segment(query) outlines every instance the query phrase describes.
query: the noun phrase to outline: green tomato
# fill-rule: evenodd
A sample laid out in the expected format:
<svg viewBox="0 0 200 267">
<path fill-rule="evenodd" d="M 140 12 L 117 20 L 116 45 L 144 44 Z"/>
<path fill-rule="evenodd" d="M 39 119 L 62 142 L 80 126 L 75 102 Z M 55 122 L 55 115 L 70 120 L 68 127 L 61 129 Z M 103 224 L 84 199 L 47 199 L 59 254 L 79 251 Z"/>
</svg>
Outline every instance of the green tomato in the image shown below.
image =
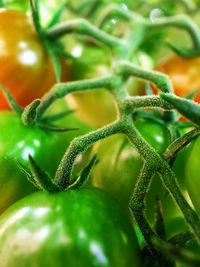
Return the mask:
<svg viewBox="0 0 200 267">
<path fill-rule="evenodd" d="M 1 195 L 0 204 L 0 213 L 17 200 L 31 192 L 35 191 L 35 187 L 29 183 L 17 164 L 17 161 L 25 166 L 26 168 L 29 167 L 28 159 L 28 155 L 31 155 L 41 167 L 51 175 L 53 176 L 64 153 L 72 138 L 78 135 L 79 131 L 68 132 L 64 133 L 48 131 L 37 127 L 28 127 L 23 124 L 19 116 L 12 112 L 8 111 L 2 112 L 0 114 L 0 197 Z M 66 124 L 63 126 L 70 127 L 79 127 L 80 125 L 69 123 L 70 125 L 67 124 L 67 119 L 65 119 Z M 72 119 L 69 115 L 68 122 Z"/>
<path fill-rule="evenodd" d="M 200 151 L 200 137 L 198 137 L 193 141 L 191 142 L 187 148 L 187 158 L 185 168 L 185 185 L 194 206 L 198 213 L 200 214 L 200 197 L 199 199 L 200 191 L 200 175 L 199 177 L 200 165 L 199 159 Z"/>
<path fill-rule="evenodd" d="M 78 190 L 70 190 L 53 194 L 44 192 L 37 192 L 17 202 L 2 215 L 0 221 L 0 257 L 1 267 L 47 267 L 61 267 L 65 266 L 76 267 L 109 267 L 113 266 L 118 267 L 139 267 L 140 265 L 138 244 L 131 221 L 129 216 L 121 210 L 119 205 L 116 201 L 99 189 L 91 188 L 85 188 Z"/>
<path fill-rule="evenodd" d="M 128 203 L 132 194 L 134 186 L 141 170 L 143 163 L 142 159 L 136 148 L 131 145 L 125 136 L 117 134 L 95 144 L 92 150 L 92 155 L 97 153 L 99 159 L 99 163 L 95 167 L 93 171 L 89 182 L 94 186 L 101 188 L 108 192 L 113 196 L 117 198 L 124 207 L 128 208 Z M 150 189 L 146 197 L 146 214 L 149 220 L 153 223 L 156 203 L 156 195 L 160 198 L 163 204 L 164 215 L 173 216 L 178 211 L 171 197 L 167 192 L 162 183 L 159 176 L 155 175 L 151 184 Z M 162 125 L 150 120 L 144 119 L 138 119 L 135 123 L 137 128 L 145 139 L 152 145 L 157 152 L 161 154 L 163 152 L 170 142 L 169 130 Z"/>
</svg>

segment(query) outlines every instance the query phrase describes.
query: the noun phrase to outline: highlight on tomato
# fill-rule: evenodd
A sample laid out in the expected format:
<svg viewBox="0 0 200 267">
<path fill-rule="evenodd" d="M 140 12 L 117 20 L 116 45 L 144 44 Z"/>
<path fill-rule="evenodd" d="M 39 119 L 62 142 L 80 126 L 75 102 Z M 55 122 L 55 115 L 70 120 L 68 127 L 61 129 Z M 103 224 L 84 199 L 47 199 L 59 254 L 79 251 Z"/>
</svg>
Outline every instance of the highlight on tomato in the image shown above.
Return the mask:
<svg viewBox="0 0 200 267">
<path fill-rule="evenodd" d="M 197 138 L 190 143 L 187 147 L 187 159 L 185 167 L 185 180 L 184 178 L 186 188 L 187 188 L 189 195 L 194 206 L 198 213 L 200 214 L 200 208 L 199 189 L 200 183 L 199 174 L 200 166 L 199 162 L 200 144 L 200 137 L 198 136 Z"/>
</svg>

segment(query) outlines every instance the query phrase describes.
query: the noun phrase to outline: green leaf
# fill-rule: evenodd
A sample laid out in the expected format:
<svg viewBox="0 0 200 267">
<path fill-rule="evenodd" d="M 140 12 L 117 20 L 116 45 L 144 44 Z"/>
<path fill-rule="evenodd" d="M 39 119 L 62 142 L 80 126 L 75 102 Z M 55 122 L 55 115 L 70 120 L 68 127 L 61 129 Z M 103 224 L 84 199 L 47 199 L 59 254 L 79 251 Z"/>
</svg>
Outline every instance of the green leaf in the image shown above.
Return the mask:
<svg viewBox="0 0 200 267">
<path fill-rule="evenodd" d="M 11 94 L 5 86 L 1 83 L 0 84 L 0 88 L 5 96 L 11 109 L 14 110 L 20 117 L 22 114 L 23 110 L 19 105 Z"/>
<path fill-rule="evenodd" d="M 178 97 L 172 94 L 167 94 L 161 93 L 160 96 L 165 100 L 174 106 L 175 109 L 177 110 L 184 116 L 191 121 L 199 126 L 200 124 L 200 105 L 191 100 L 180 98 L 182 97 Z"/>
<path fill-rule="evenodd" d="M 62 127 L 50 124 L 45 123 L 43 124 L 37 124 L 38 126 L 39 127 L 46 130 L 58 132 L 63 132 L 72 131 L 76 131 L 80 129 L 78 128 L 72 128 Z"/>
<path fill-rule="evenodd" d="M 23 164 L 16 159 L 16 162 L 20 170 L 26 177 L 28 181 L 34 185 L 37 189 L 41 190 L 41 188 L 36 182 L 30 170 L 26 168 Z"/>
<path fill-rule="evenodd" d="M 65 110 L 67 111 L 60 112 L 56 114 L 48 115 L 42 118 L 41 121 L 41 122 L 45 122 L 50 123 L 61 119 L 74 113 L 76 111 L 72 110 Z"/>
<path fill-rule="evenodd" d="M 58 56 L 53 46 L 53 45 L 48 42 L 46 42 L 46 46 L 50 55 L 51 59 L 53 63 L 55 72 L 56 80 L 58 82 L 62 81 L 61 80 L 61 64 Z"/>
<path fill-rule="evenodd" d="M 98 155 L 94 155 L 90 161 L 83 169 L 78 177 L 69 185 L 67 189 L 72 189 L 79 188 L 86 182 L 89 177 L 89 174 L 90 176 L 92 170 L 97 163 L 98 163 L 97 156 Z"/>
<path fill-rule="evenodd" d="M 169 256 L 182 263 L 187 264 L 187 266 L 194 267 L 199 267 L 200 265 L 200 256 L 193 253 L 189 251 L 178 246 L 173 245 L 168 242 L 165 242 L 154 238 L 153 243 L 158 250 L 164 255 Z"/>
<path fill-rule="evenodd" d="M 57 9 L 49 21 L 48 20 L 47 28 L 49 28 L 53 26 L 58 23 L 62 14 L 65 9 L 66 5 L 66 3 L 62 3 Z"/>
<path fill-rule="evenodd" d="M 35 28 L 38 33 L 39 34 L 40 34 L 42 30 L 40 17 L 39 2 L 38 0 L 29 0 L 32 14 L 33 21 Z"/>
<path fill-rule="evenodd" d="M 156 195 L 156 217 L 155 230 L 157 234 L 161 239 L 165 240 L 166 238 L 166 233 L 164 224 L 164 220 L 163 213 L 162 204 L 159 198 Z"/>
<path fill-rule="evenodd" d="M 184 232 L 174 236 L 168 240 L 172 245 L 176 245 L 183 246 L 187 245 L 191 242 L 195 240 L 195 238 L 193 234 L 191 232 L 187 231 L 185 232 Z"/>
<path fill-rule="evenodd" d="M 62 190 L 53 182 L 53 180 L 48 173 L 43 170 L 36 162 L 32 157 L 33 156 L 29 155 L 29 161 L 30 165 L 31 173 L 33 177 L 36 182 L 37 185 L 43 190 L 49 192 L 57 192 Z"/>
</svg>

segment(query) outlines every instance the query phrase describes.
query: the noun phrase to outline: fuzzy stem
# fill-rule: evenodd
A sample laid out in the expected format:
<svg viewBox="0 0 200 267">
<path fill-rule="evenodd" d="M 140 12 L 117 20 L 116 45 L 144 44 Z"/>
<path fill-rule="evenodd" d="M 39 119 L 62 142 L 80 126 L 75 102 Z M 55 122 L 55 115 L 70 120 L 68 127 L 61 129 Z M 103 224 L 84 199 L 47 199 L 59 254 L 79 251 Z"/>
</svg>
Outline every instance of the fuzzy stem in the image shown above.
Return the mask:
<svg viewBox="0 0 200 267">
<path fill-rule="evenodd" d="M 74 162 L 78 155 L 82 152 L 86 150 L 93 144 L 99 140 L 100 140 L 114 134 L 119 133 L 122 131 L 122 125 L 120 121 L 117 121 L 113 123 L 101 128 L 82 136 L 77 138 L 73 139 L 69 146 L 60 163 L 55 176 L 55 182 L 58 186 L 63 188 L 63 189 L 67 188 L 70 184 L 70 179 Z"/>
<path fill-rule="evenodd" d="M 200 220 L 198 216 L 195 211 L 191 208 L 183 196 L 181 192 L 175 175 L 171 169 L 166 161 L 146 142 L 135 128 L 131 120 L 129 120 L 127 124 L 126 133 L 130 141 L 138 150 L 146 162 L 148 161 L 148 163 L 155 172 L 160 172 L 161 178 L 167 189 L 174 199 L 178 205 L 184 216 L 186 220 L 189 224 L 193 231 L 198 241 L 200 242 Z M 136 184 L 135 192 L 139 192 L 137 186 Z M 148 184 L 144 185 L 144 187 L 148 188 Z"/>
<path fill-rule="evenodd" d="M 143 68 L 131 63 L 127 61 L 119 61 L 116 67 L 116 72 L 127 77 L 132 76 L 149 81 L 155 84 L 157 88 L 164 92 L 173 92 L 172 85 L 170 80 L 168 76 L 157 71 L 155 71 L 147 70 Z"/>
<path fill-rule="evenodd" d="M 44 96 L 37 110 L 37 120 L 40 120 L 45 112 L 53 102 L 60 98 L 61 98 L 73 92 L 77 92 L 96 89 L 103 88 L 111 89 L 117 81 L 118 80 L 117 76 L 112 75 L 114 76 L 109 76 L 104 78 L 79 81 L 75 81 L 66 83 L 59 83 L 53 86 L 50 91 L 46 94 Z"/>
<path fill-rule="evenodd" d="M 152 244 L 151 240 L 154 236 L 158 238 L 156 234 L 151 228 L 148 222 L 145 217 L 144 213 L 145 205 L 144 200 L 149 188 L 152 176 L 154 171 L 151 166 L 145 163 L 138 179 L 134 190 L 133 194 L 129 203 L 129 206 L 142 233 L 147 243 L 149 249 L 152 255 L 156 256 L 156 252 Z"/>
<path fill-rule="evenodd" d="M 72 33 L 76 33 L 80 34 L 87 35 L 104 44 L 110 48 L 122 47 L 126 47 L 127 43 L 123 40 L 121 40 L 106 33 L 100 30 L 95 26 L 88 22 L 87 20 L 83 19 L 76 19 L 69 21 L 60 23 L 55 26 L 51 27 L 51 28 L 46 30 L 45 33 L 46 37 L 50 40 L 54 40 L 61 37 L 66 34 Z"/>
<path fill-rule="evenodd" d="M 114 4 L 111 4 L 105 9 L 100 18 L 99 21 L 98 25 L 100 26 L 109 16 L 117 16 L 125 20 L 133 21 L 137 23 L 138 24 L 143 25 L 147 27 L 158 29 L 165 27 L 174 27 L 182 29 L 188 32 L 188 33 L 191 37 L 193 42 L 194 48 L 199 49 L 200 47 L 200 34 L 199 27 L 186 15 L 178 15 L 170 17 L 159 18 L 155 20 L 151 21 L 134 12 L 126 10 L 121 9 L 118 5 Z"/>
<path fill-rule="evenodd" d="M 163 100 L 158 96 L 135 96 L 133 97 L 131 96 L 129 97 L 123 101 L 123 102 L 127 109 L 132 110 L 134 110 L 140 108 L 153 107 L 158 108 L 158 107 L 165 110 L 170 110 L 174 107 L 165 101 L 161 101 Z"/>
</svg>

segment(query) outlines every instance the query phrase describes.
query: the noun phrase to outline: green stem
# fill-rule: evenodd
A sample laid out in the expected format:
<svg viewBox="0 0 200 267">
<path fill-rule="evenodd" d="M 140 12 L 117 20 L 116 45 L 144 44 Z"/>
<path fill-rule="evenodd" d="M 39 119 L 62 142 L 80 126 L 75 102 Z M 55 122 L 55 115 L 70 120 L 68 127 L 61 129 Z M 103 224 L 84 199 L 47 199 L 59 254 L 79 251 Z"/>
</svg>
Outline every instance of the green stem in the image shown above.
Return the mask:
<svg viewBox="0 0 200 267">
<path fill-rule="evenodd" d="M 175 261 L 177 261 L 187 265 L 184 266 L 197 267 L 199 267 L 200 265 L 200 259 L 199 255 L 194 254 L 190 251 L 177 246 L 175 246 L 167 242 L 162 241 L 157 239 L 156 238 L 153 242 L 158 250 L 162 252 L 162 254 L 167 255 L 177 260 Z"/>
<path fill-rule="evenodd" d="M 118 46 L 121 50 L 121 48 L 125 48 L 123 49 L 126 50 L 127 44 L 125 41 L 112 36 L 100 30 L 95 26 L 94 26 L 86 20 L 84 19 L 76 19 L 66 22 L 60 23 L 45 31 L 45 34 L 48 40 L 54 40 L 61 37 L 66 34 L 72 33 L 76 33 L 80 34 L 87 35 L 104 44 L 110 48 L 112 48 L 116 49 Z"/>
<path fill-rule="evenodd" d="M 153 21 L 151 21 L 134 12 L 126 10 L 127 11 L 125 11 L 115 4 L 110 4 L 104 11 L 99 21 L 99 25 L 100 25 L 110 16 L 117 16 L 125 20 L 133 21 L 137 23 L 138 24 L 143 25 L 147 27 L 158 29 L 165 27 L 174 27 L 182 29 L 187 31 L 190 36 L 191 36 L 195 50 L 200 48 L 200 34 L 199 27 L 186 15 L 178 15 L 170 17 L 164 18 L 159 18 Z"/>
<path fill-rule="evenodd" d="M 156 256 L 156 252 L 153 246 L 151 241 L 153 237 L 157 237 L 156 233 L 152 230 L 149 224 L 144 215 L 144 213 L 145 205 L 144 200 L 149 188 L 151 180 L 154 170 L 152 169 L 150 165 L 145 163 L 139 177 L 135 186 L 133 194 L 129 203 L 129 206 L 140 229 L 147 243 L 149 249 L 152 255 Z"/>
<path fill-rule="evenodd" d="M 78 92 L 82 91 L 91 90 L 102 88 L 107 88 L 108 90 L 114 87 L 116 82 L 117 84 L 119 80 L 119 78 L 118 77 L 113 75 L 114 76 L 109 76 L 104 78 L 79 81 L 70 82 L 66 83 L 61 83 L 55 84 L 47 94 L 45 94 L 37 110 L 37 120 L 40 120 L 45 112 L 49 107 L 52 103 L 53 103 L 58 99 L 63 97 L 73 92 Z"/>
<path fill-rule="evenodd" d="M 182 212 L 186 220 L 192 229 L 197 239 L 200 243 L 200 220 L 198 216 L 195 211 L 191 208 L 183 196 L 181 192 L 175 175 L 171 169 L 166 161 L 162 159 L 160 155 L 147 143 L 135 128 L 131 119 L 128 119 L 126 123 L 125 133 L 128 137 L 130 141 L 138 150 L 141 155 L 144 159 L 151 167 L 155 172 L 159 172 L 161 178 L 167 189 L 174 199 Z M 135 191 L 139 190 L 136 185 Z M 143 185 L 144 187 L 148 187 L 148 185 Z"/>
<path fill-rule="evenodd" d="M 42 33 L 41 35 L 42 29 L 40 21 L 39 5 L 39 4 L 38 0 L 29 0 L 30 5 L 31 9 L 33 22 L 36 30 L 39 36 L 42 37 Z"/>
<path fill-rule="evenodd" d="M 114 134 L 122 132 L 122 126 L 121 121 L 117 121 L 113 123 L 82 136 L 77 138 L 73 139 L 64 155 L 58 168 L 55 177 L 55 182 L 58 186 L 63 188 L 64 189 L 70 186 L 70 179 L 74 162 L 78 155 L 89 148 L 90 146 L 99 140 L 100 140 Z"/>
<path fill-rule="evenodd" d="M 143 68 L 131 63 L 127 61 L 119 61 L 116 67 L 116 72 L 125 76 L 125 77 L 129 77 L 131 75 L 135 77 L 149 81 L 155 84 L 157 88 L 164 92 L 173 92 L 172 85 L 170 80 L 168 76 L 157 71 L 155 71 L 147 70 Z"/>
<path fill-rule="evenodd" d="M 158 108 L 158 107 L 165 110 L 170 110 L 173 108 L 172 105 L 171 105 L 165 101 L 161 101 L 163 100 L 158 96 L 154 96 L 154 95 L 152 96 L 136 96 L 132 97 L 132 96 L 129 97 L 123 101 L 124 104 L 128 110 L 134 110 L 140 108 L 153 107 Z"/>
</svg>

